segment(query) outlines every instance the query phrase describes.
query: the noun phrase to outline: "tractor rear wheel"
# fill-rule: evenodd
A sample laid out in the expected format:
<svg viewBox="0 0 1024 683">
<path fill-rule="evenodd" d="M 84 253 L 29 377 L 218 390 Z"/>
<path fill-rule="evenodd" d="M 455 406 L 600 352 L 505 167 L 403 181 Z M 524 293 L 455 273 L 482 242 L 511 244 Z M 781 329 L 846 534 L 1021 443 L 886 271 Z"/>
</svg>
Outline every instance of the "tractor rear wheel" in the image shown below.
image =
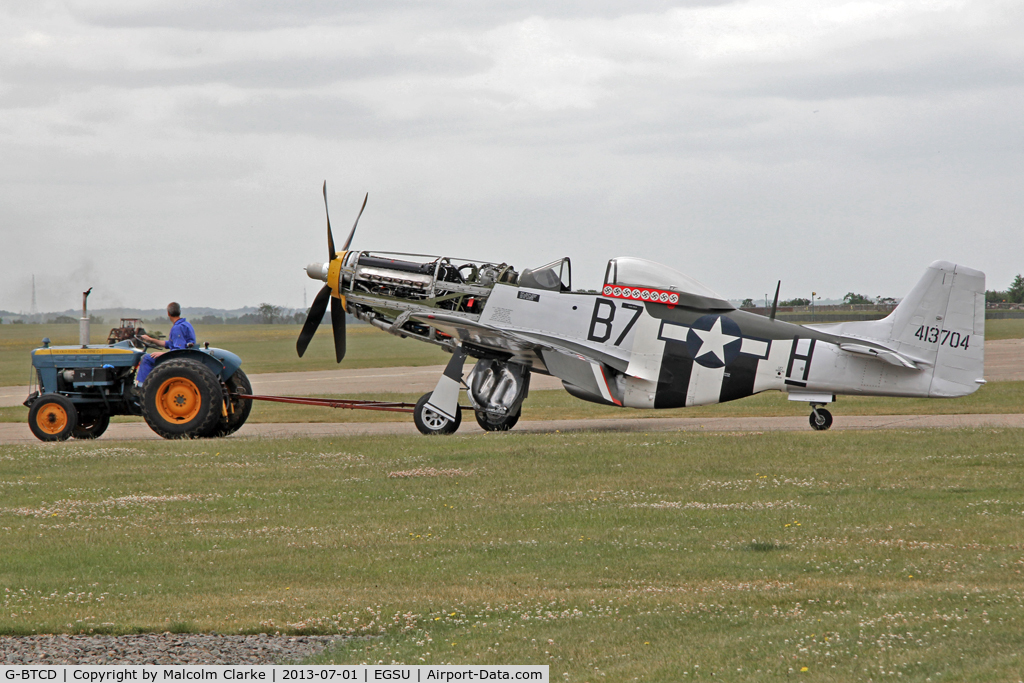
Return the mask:
<svg viewBox="0 0 1024 683">
<path fill-rule="evenodd" d="M 251 411 L 252 405 L 252 399 L 245 399 L 224 397 L 231 402 L 227 418 L 221 417 L 212 431 L 211 436 L 218 437 L 230 435 L 239 429 L 246 421 Z M 242 369 L 238 369 L 225 383 L 229 392 L 232 396 L 239 394 L 252 394 L 251 384 Z"/>
<path fill-rule="evenodd" d="M 166 361 L 157 365 L 146 379 L 142 388 L 143 396 L 143 416 L 154 432 L 167 439 L 204 437 L 212 433 L 221 414 L 222 393 L 219 381 L 212 371 L 198 362 L 182 359 Z"/>
<path fill-rule="evenodd" d="M 70 437 L 77 423 L 77 412 L 73 403 L 65 396 L 54 393 L 48 393 L 41 396 L 33 402 L 29 412 L 28 421 L 31 430 L 36 437 L 43 441 L 63 441 Z"/>
<path fill-rule="evenodd" d="M 97 411 L 80 413 L 76 425 L 72 431 L 72 436 L 76 439 L 96 439 L 105 432 L 110 422 L 110 418 L 109 414 Z"/>
</svg>

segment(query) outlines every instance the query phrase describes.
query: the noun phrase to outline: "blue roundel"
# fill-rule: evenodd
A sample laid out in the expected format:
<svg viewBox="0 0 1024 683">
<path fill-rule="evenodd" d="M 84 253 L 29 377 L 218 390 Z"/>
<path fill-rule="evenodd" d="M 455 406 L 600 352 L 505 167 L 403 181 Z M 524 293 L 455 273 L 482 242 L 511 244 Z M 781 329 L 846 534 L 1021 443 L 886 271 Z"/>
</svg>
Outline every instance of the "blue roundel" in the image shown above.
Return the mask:
<svg viewBox="0 0 1024 683">
<path fill-rule="evenodd" d="M 698 364 L 710 368 L 718 368 L 728 365 L 739 355 L 742 344 L 742 333 L 737 323 L 729 318 L 716 315 L 704 315 L 696 320 L 690 327 L 686 342 L 688 352 Z"/>
</svg>

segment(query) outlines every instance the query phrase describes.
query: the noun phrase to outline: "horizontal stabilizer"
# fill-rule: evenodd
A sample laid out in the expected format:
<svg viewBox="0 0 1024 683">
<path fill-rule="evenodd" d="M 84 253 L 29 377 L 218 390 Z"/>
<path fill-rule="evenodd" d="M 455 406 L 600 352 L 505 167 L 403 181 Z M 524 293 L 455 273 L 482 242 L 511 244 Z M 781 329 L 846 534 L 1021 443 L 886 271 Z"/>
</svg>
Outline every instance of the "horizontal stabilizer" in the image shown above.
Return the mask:
<svg viewBox="0 0 1024 683">
<path fill-rule="evenodd" d="M 880 346 L 868 346 L 861 343 L 841 342 L 838 347 L 844 351 L 855 354 L 878 358 L 894 366 L 912 369 L 919 369 L 919 364 L 928 364 L 924 361 L 912 359 L 893 350 L 884 348 Z"/>
</svg>

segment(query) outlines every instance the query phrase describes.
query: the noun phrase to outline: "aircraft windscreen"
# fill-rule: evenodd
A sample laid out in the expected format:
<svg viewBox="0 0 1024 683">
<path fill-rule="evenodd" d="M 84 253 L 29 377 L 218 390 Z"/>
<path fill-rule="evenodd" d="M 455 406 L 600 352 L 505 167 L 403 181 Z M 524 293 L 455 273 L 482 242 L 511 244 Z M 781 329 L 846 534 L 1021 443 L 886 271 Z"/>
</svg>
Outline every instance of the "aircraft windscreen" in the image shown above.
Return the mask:
<svg viewBox="0 0 1024 683">
<path fill-rule="evenodd" d="M 722 297 L 701 283 L 669 267 L 648 260 L 632 257 L 620 257 L 609 260 L 605 280 L 606 284 L 612 284 L 642 286 L 688 293 L 713 299 L 722 299 Z"/>
</svg>

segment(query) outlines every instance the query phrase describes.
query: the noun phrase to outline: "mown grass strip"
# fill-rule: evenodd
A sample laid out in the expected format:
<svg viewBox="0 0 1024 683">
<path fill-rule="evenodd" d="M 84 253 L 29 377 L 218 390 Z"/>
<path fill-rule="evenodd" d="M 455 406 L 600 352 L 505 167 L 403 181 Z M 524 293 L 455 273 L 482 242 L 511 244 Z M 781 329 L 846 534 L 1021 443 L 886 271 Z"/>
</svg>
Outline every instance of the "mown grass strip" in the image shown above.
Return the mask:
<svg viewBox="0 0 1024 683">
<path fill-rule="evenodd" d="M 802 675 L 809 680 L 852 680 L 901 675 L 910 680 L 1010 680 L 1020 670 L 1024 641 L 1023 433 L 1018 430 L 927 430 L 829 433 L 705 434 L 506 434 L 430 439 L 410 437 L 0 446 L 0 555 L 0 630 L 8 633 L 170 630 L 317 632 L 375 636 L 351 641 L 322 662 L 550 663 L 553 678 L 574 680 L 687 679 L 744 680 Z"/>
</svg>

